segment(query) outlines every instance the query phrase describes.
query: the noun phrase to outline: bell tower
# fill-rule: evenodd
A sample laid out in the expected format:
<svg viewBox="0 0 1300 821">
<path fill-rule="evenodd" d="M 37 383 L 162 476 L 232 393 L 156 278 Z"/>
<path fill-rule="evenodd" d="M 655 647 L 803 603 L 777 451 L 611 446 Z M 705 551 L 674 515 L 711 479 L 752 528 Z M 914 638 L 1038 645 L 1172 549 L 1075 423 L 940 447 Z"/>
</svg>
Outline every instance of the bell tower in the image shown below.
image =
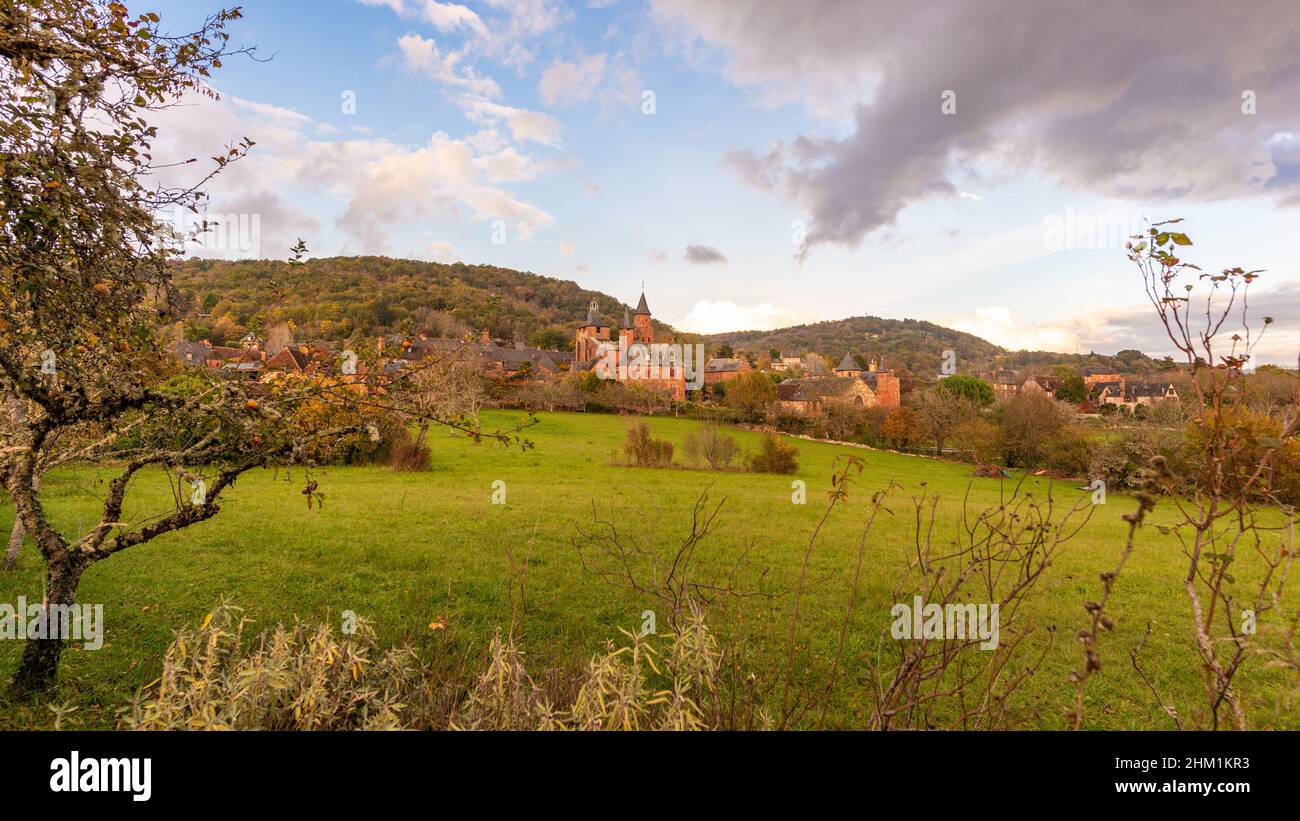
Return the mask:
<svg viewBox="0 0 1300 821">
<path fill-rule="evenodd" d="M 651 344 L 653 340 L 653 333 L 651 325 L 651 316 L 643 290 L 633 318 L 634 324 L 634 338 L 637 343 Z"/>
</svg>

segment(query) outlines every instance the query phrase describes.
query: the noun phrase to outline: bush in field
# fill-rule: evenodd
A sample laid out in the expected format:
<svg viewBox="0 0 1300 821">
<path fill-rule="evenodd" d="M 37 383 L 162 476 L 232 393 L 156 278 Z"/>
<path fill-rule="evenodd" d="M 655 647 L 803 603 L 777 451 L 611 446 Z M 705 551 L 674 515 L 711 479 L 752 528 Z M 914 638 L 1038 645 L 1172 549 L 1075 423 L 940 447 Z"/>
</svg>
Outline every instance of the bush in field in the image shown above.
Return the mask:
<svg viewBox="0 0 1300 821">
<path fill-rule="evenodd" d="M 882 434 L 892 447 L 904 450 L 919 442 L 923 434 L 917 413 L 912 407 L 898 407 L 889 412 L 882 425 Z"/>
<path fill-rule="evenodd" d="M 965 460 L 984 465 L 1002 463 L 1002 449 L 1000 432 L 998 426 L 992 422 L 981 417 L 969 419 L 959 424 L 953 431 L 952 440 L 955 447 L 962 451 L 962 456 Z"/>
<path fill-rule="evenodd" d="M 121 721 L 124 728 L 138 730 L 318 730 L 395 729 L 436 724 L 438 693 L 421 685 L 421 669 L 412 651 L 405 647 L 379 648 L 373 626 L 359 619 L 354 634 L 337 637 L 331 624 L 279 626 L 250 640 L 245 631 L 250 623 L 239 608 L 222 602 L 197 628 L 183 627 L 165 653 L 160 679 L 139 692 Z"/>
<path fill-rule="evenodd" d="M 763 437 L 759 450 L 748 457 L 750 469 L 755 472 L 779 474 L 793 474 L 798 468 L 797 460 L 798 448 L 784 443 L 776 434 L 768 434 Z"/>
<path fill-rule="evenodd" d="M 633 636 L 622 648 L 609 641 L 581 672 L 551 671 L 541 679 L 552 683 L 549 691 L 538 685 L 523 667 L 522 655 L 513 637 L 503 638 L 499 631 L 488 648 L 483 673 L 467 681 L 459 664 L 441 670 L 421 660 L 406 643 L 382 649 L 369 622 L 358 619 L 355 634 L 339 637 L 330 623 L 278 626 L 251 639 L 245 633 L 250 622 L 237 607 L 223 603 L 196 628 L 184 626 L 166 652 L 160 679 L 140 691 L 121 717 L 122 729 L 151 730 L 574 729 L 624 729 L 701 730 L 718 725 L 717 680 L 721 653 L 700 609 L 690 606 L 672 634 Z M 571 694 L 559 703 L 555 693 Z"/>
<path fill-rule="evenodd" d="M 644 467 L 666 467 L 672 465 L 673 453 L 673 444 L 666 440 L 657 440 L 651 436 L 648 424 L 640 420 L 629 427 L 627 433 L 627 441 L 624 446 L 624 451 L 633 464 Z"/>
<path fill-rule="evenodd" d="M 1066 426 L 1060 432 L 1056 439 L 1052 442 L 1047 467 L 1073 477 L 1085 477 L 1092 462 L 1094 448 L 1088 436 L 1081 431 L 1071 426 Z"/>
<path fill-rule="evenodd" d="M 621 648 L 608 640 L 603 651 L 594 655 L 576 682 L 576 694 L 566 708 L 554 705 L 524 667 L 514 639 L 495 635 L 488 652 L 489 666 L 470 688 L 460 712 L 450 721 L 452 730 L 703 730 L 717 727 L 715 703 L 720 656 L 716 641 L 698 609 L 692 608 L 680 629 L 666 636 L 636 635 L 621 630 L 631 641 Z"/>
<path fill-rule="evenodd" d="M 715 426 L 706 426 L 693 431 L 685 438 L 684 451 L 687 458 L 692 464 L 698 465 L 702 461 L 715 470 L 725 470 L 730 468 L 740 454 L 740 449 L 735 439 Z"/>
<path fill-rule="evenodd" d="M 1061 406 L 1052 397 L 1036 392 L 1020 393 L 1006 403 L 1002 410 L 1001 435 L 1005 464 L 1013 467 L 1038 468 L 1050 466 L 1053 454 L 1061 438 L 1067 434 L 1069 423 Z"/>
<path fill-rule="evenodd" d="M 826 404 L 823 420 L 823 431 L 827 438 L 838 440 L 848 440 L 859 435 L 867 424 L 867 408 L 845 402 L 830 402 Z"/>
<path fill-rule="evenodd" d="M 391 440 L 388 444 L 388 455 L 387 462 L 388 466 L 397 471 L 421 471 L 429 469 L 430 450 L 428 446 L 419 444 L 404 425 L 393 427 Z"/>
<path fill-rule="evenodd" d="M 1184 431 L 1182 448 L 1175 465 L 1192 477 L 1195 489 L 1205 491 L 1210 481 L 1217 481 L 1227 490 L 1261 501 L 1274 501 L 1286 505 L 1300 504 L 1300 441 L 1281 438 L 1285 422 L 1241 405 L 1220 410 L 1217 430 L 1207 432 L 1204 424 L 1190 423 Z M 1235 460 L 1234 471 L 1217 473 L 1207 467 L 1216 454 L 1214 448 L 1224 446 L 1213 437 L 1221 437 Z M 1257 479 L 1251 470 L 1236 465 L 1254 466 L 1263 461 L 1264 454 L 1269 454 L 1268 466 Z"/>
</svg>

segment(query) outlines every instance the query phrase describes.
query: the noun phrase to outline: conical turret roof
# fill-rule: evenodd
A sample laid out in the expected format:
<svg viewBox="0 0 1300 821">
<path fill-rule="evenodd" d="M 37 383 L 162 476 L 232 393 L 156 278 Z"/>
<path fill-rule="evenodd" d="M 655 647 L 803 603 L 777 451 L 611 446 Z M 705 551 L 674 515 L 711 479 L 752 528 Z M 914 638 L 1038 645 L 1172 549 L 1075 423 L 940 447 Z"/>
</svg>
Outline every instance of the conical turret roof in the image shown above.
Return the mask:
<svg viewBox="0 0 1300 821">
<path fill-rule="evenodd" d="M 854 359 L 851 353 L 847 352 L 836 369 L 838 371 L 857 371 L 861 372 L 863 370 Z"/>
</svg>

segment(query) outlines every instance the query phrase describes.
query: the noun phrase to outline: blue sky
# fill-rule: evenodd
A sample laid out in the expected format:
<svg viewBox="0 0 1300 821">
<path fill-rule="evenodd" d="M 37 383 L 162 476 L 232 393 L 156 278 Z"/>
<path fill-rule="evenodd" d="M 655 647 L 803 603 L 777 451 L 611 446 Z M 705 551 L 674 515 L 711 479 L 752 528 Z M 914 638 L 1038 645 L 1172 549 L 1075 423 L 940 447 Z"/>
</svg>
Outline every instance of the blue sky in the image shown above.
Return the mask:
<svg viewBox="0 0 1300 821">
<path fill-rule="evenodd" d="M 1017 0 L 954 5 L 947 17 L 920 14 L 904 3 L 751 4 L 739 2 L 495 0 L 249 0 L 231 38 L 270 62 L 233 57 L 213 80 L 221 101 L 191 101 L 164 115 L 160 151 L 204 157 L 243 135 L 260 145 L 212 188 L 214 212 L 258 214 L 261 256 L 282 258 L 297 235 L 318 255 L 380 253 L 398 257 L 495 264 L 570 279 L 634 303 L 643 280 L 655 315 L 681 329 L 705 332 L 784 325 L 864 314 L 925 319 L 972 331 L 1002 345 L 1067 351 L 1166 350 L 1144 307 L 1140 282 L 1117 241 L 1080 236 L 1058 248 L 1046 237 L 1053 221 L 1186 217 L 1199 265 L 1267 268 L 1257 303 L 1279 319 L 1259 358 L 1292 363 L 1300 341 L 1300 264 L 1293 249 L 1300 198 L 1300 78 L 1295 55 L 1300 12 L 1283 4 L 1267 23 L 1236 23 L 1229 37 L 1213 3 L 1183 3 L 1169 39 L 1197 44 L 1177 59 L 1130 47 L 1124 6 L 1099 3 L 1063 22 Z M 174 31 L 194 23 L 206 5 L 190 0 L 152 4 Z M 1248 89 L 1255 105 L 1246 115 L 1241 96 Z M 952 90 L 953 111 L 940 110 Z"/>
</svg>

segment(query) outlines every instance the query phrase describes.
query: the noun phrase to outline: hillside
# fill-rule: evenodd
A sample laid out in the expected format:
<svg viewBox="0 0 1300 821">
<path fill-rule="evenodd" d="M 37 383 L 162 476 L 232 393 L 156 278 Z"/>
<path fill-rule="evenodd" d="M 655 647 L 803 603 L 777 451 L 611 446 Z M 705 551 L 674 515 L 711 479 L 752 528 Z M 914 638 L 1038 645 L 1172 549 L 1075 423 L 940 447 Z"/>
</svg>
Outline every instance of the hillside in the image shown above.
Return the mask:
<svg viewBox="0 0 1300 821">
<path fill-rule="evenodd" d="M 630 306 L 607 294 L 583 288 L 575 282 L 487 265 L 447 264 L 368 256 L 312 259 L 296 268 L 275 260 L 227 261 L 193 259 L 174 264 L 174 279 L 182 301 L 184 334 L 191 339 L 206 338 L 218 343 L 233 341 L 250 329 L 264 331 L 278 322 L 292 322 L 296 338 L 335 341 L 425 330 L 436 336 L 460 337 L 487 328 L 494 337 L 521 340 L 540 347 L 571 350 L 574 330 L 594 298 L 607 322 L 617 323 Z M 705 336 L 679 335 L 684 341 L 697 339 L 760 356 L 776 351 L 819 353 L 837 361 L 850 350 L 865 360 L 872 357 L 924 380 L 938 372 L 945 350 L 956 352 L 958 371 L 968 373 L 999 367 L 1046 372 L 1053 364 L 1102 365 L 1133 374 L 1158 369 L 1160 365 L 1135 350 L 1110 356 L 1008 351 L 976 336 L 920 320 L 862 316 L 766 331 L 740 331 Z M 656 330 L 666 335 L 675 333 L 669 325 L 655 321 Z"/>
<path fill-rule="evenodd" d="M 226 261 L 193 259 L 174 264 L 174 281 L 182 299 L 186 336 L 219 342 L 236 339 L 249 329 L 263 330 L 281 321 L 293 322 L 297 338 L 337 340 L 427 329 L 434 335 L 457 337 L 487 328 L 495 338 L 521 339 L 542 347 L 572 350 L 573 330 L 594 298 L 607 322 L 617 324 L 628 305 L 604 293 L 582 288 L 574 282 L 487 265 L 445 264 L 369 256 L 313 259 L 296 268 L 274 260 Z M 656 322 L 659 330 L 671 333 L 670 327 Z"/>
<path fill-rule="evenodd" d="M 1076 367 L 1101 366 L 1112 367 L 1121 372 L 1135 374 L 1161 369 L 1162 364 L 1137 351 L 1121 351 L 1115 355 L 1084 354 L 1078 355 L 1039 351 L 1010 351 L 976 336 L 921 320 L 861 316 L 764 331 L 746 331 L 719 333 L 704 337 L 705 341 L 716 344 L 730 344 L 735 350 L 762 356 L 775 351 L 795 354 L 818 353 L 831 357 L 837 363 L 847 350 L 863 359 L 878 358 L 888 367 L 903 369 L 918 376 L 938 374 L 945 350 L 955 352 L 958 372 L 968 373 L 998 368 L 1047 372 L 1053 365 L 1064 364 Z"/>
</svg>

